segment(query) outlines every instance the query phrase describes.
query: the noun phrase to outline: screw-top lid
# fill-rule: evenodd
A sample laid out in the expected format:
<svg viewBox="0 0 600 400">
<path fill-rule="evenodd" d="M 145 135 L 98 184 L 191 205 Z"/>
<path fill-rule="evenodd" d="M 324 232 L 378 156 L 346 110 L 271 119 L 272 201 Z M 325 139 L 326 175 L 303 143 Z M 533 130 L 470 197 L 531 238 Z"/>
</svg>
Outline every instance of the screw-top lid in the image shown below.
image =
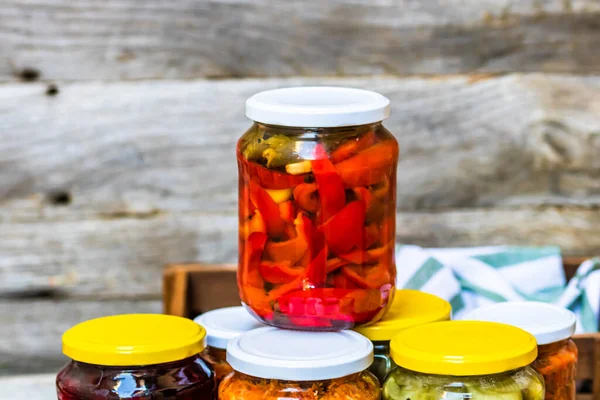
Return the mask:
<svg viewBox="0 0 600 400">
<path fill-rule="evenodd" d="M 201 326 L 188 319 L 172 316 L 156 314 L 125 314 L 94 319 L 83 322 L 66 331 L 62 338 L 63 353 L 73 360 L 91 364 L 107 366 L 134 366 L 160 364 L 184 359 L 200 353 L 205 347 L 204 341 L 206 332 Z"/>
<path fill-rule="evenodd" d="M 470 321 L 446 321 L 422 325 L 406 329 L 394 337 L 390 343 L 391 356 L 397 365 L 410 370 L 430 374 L 464 376 L 495 374 L 527 366 L 537 358 L 537 347 L 535 339 L 532 335 L 518 328 L 509 325 L 490 322 Z"/>
<path fill-rule="evenodd" d="M 538 302 L 503 302 L 484 307 L 479 308 L 466 314 L 463 319 L 470 320 L 490 321 L 504 323 L 518 327 L 530 333 L 536 338 L 538 345 L 543 345 L 560 341 L 569 338 L 575 333 L 576 325 L 576 317 L 574 313 L 564 308 L 550 304 Z"/>
<path fill-rule="evenodd" d="M 206 312 L 193 320 L 206 329 L 207 335 L 207 345 L 219 349 L 226 349 L 230 340 L 247 331 L 265 326 L 252 317 L 243 307 L 229 307 Z"/>
<path fill-rule="evenodd" d="M 266 379 L 275 379 L 297 381 L 325 380 L 337 378 L 363 371 L 369 367 L 373 361 L 373 346 L 371 341 L 357 333 L 352 331 L 326 332 L 314 332 L 285 330 L 269 327 L 264 327 L 247 332 L 231 340 L 227 348 L 227 360 L 233 369 L 245 374 Z"/>
<path fill-rule="evenodd" d="M 246 116 L 255 121 L 268 124 L 293 127 L 335 127 L 360 125 L 378 122 L 385 119 L 389 116 L 390 100 L 379 93 L 360 89 L 337 87 L 294 87 L 264 91 L 254 95 L 246 101 Z"/>
<path fill-rule="evenodd" d="M 407 328 L 418 325 L 434 322 L 450 320 L 452 311 L 450 303 L 436 296 L 415 290 L 404 289 L 396 291 L 393 302 L 389 310 L 381 320 L 373 324 L 356 328 L 353 329 L 373 341 L 389 341 L 398 333 Z"/>
</svg>

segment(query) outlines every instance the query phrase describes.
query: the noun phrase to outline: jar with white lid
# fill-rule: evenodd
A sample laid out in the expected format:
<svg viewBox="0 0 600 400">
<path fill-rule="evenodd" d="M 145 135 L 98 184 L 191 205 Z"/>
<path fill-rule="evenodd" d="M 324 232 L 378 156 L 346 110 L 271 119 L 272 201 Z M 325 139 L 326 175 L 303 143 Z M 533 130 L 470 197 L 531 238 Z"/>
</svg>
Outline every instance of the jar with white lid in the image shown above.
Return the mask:
<svg viewBox="0 0 600 400">
<path fill-rule="evenodd" d="M 373 361 L 373 346 L 369 340 L 354 331 L 326 332 L 315 332 L 284 330 L 268 327 L 264 327 L 248 332 L 230 341 L 227 350 L 227 360 L 234 370 L 233 374 L 228 375 L 222 382 L 219 388 L 219 400 L 272 400 L 284 398 L 332 400 L 336 399 L 377 400 L 380 396 L 380 387 L 376 377 L 366 370 Z"/>
<path fill-rule="evenodd" d="M 395 138 L 381 123 L 389 115 L 389 100 L 380 94 L 360 89 L 333 87 L 303 87 L 271 90 L 256 94 L 246 101 L 246 116 L 255 122 L 237 143 L 237 155 L 239 174 L 239 254 L 238 285 L 243 304 L 263 323 L 282 328 L 319 331 L 336 331 L 377 321 L 383 316 L 394 295 L 396 270 L 394 258 L 395 230 L 396 172 L 399 149 Z"/>
<path fill-rule="evenodd" d="M 538 356 L 532 366 L 543 375 L 546 385 L 546 400 L 576 400 L 576 372 L 578 356 L 577 346 L 571 338 L 576 329 L 576 315 L 569 310 L 551 304 L 538 302 L 505 302 L 479 308 L 465 315 L 464 319 L 500 322 L 516 326 L 530 333 L 536 338 L 538 346 Z"/>
<path fill-rule="evenodd" d="M 452 309 L 450 303 L 434 295 L 415 290 L 403 289 L 397 290 L 391 307 L 384 317 L 378 322 L 366 326 L 355 328 L 354 330 L 371 340 L 374 346 L 374 361 L 369 370 L 383 383 L 386 377 L 396 366 L 390 354 L 390 340 L 403 330 L 414 326 L 441 321 L 447 321 L 451 319 Z"/>
<path fill-rule="evenodd" d="M 227 346 L 230 340 L 248 331 L 265 326 L 254 318 L 242 307 L 230 307 L 213 310 L 205 313 L 195 318 L 194 321 L 206 329 L 206 341 L 207 345 L 202 354 L 203 359 L 213 366 L 218 384 L 225 376 L 234 371 L 226 360 L 226 352 Z"/>
</svg>

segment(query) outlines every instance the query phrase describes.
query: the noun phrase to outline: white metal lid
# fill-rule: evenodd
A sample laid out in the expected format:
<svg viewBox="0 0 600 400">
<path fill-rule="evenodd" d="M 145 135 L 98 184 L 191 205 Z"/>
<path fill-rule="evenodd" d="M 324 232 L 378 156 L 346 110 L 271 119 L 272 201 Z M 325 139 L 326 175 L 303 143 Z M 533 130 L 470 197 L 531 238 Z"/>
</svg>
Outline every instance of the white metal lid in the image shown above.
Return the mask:
<svg viewBox="0 0 600 400">
<path fill-rule="evenodd" d="M 373 363 L 373 345 L 368 339 L 353 331 L 325 332 L 314 332 L 285 330 L 269 327 L 265 327 L 248 332 L 231 340 L 227 348 L 227 360 L 233 369 L 248 375 L 261 378 L 297 381 L 308 381 L 333 379 L 364 371 Z"/>
<path fill-rule="evenodd" d="M 530 333 L 536 338 L 538 345 L 543 345 L 560 341 L 569 338 L 575 333 L 576 325 L 576 317 L 574 313 L 564 308 L 547 303 L 537 302 L 503 302 L 479 308 L 468 313 L 461 319 L 487 321 L 504 323 L 518 327 Z"/>
<path fill-rule="evenodd" d="M 335 127 L 361 125 L 382 121 L 389 116 L 390 106 L 389 99 L 378 93 L 361 89 L 338 87 L 292 87 L 265 91 L 255 94 L 246 101 L 246 116 L 254 121 L 274 125 L 296 127 Z"/>
<path fill-rule="evenodd" d="M 207 333 L 207 345 L 219 349 L 226 349 L 230 340 L 247 331 L 265 326 L 252 317 L 243 307 L 228 307 L 207 312 L 195 318 L 194 321 L 204 327 Z"/>
</svg>

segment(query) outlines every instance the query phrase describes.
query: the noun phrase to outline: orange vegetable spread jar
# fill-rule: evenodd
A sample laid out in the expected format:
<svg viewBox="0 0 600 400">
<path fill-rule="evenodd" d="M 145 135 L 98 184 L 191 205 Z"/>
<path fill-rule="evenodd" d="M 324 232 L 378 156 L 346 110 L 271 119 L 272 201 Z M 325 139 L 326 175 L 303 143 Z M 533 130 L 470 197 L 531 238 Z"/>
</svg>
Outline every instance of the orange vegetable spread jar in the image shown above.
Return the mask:
<svg viewBox="0 0 600 400">
<path fill-rule="evenodd" d="M 226 349 L 230 340 L 245 332 L 264 326 L 257 321 L 242 307 L 229 307 L 210 311 L 197 317 L 194 321 L 206 329 L 207 335 L 207 345 L 202 354 L 202 358 L 212 365 L 215 372 L 216 378 L 218 383 L 233 370 L 226 360 Z"/>
<path fill-rule="evenodd" d="M 366 370 L 373 360 L 373 346 L 369 340 L 353 331 L 328 332 L 316 332 L 283 330 L 270 327 L 264 327 L 245 333 L 230 341 L 227 350 L 227 359 L 235 371 L 220 383 L 218 396 L 219 400 L 272 400 L 287 399 L 328 400 L 378 400 L 380 396 L 380 386 L 376 377 Z"/>
<path fill-rule="evenodd" d="M 380 94 L 358 89 L 323 87 L 306 87 L 266 91 L 253 96 L 246 102 L 246 115 L 256 123 L 238 141 L 237 154 L 239 170 L 239 260 L 238 285 L 243 304 L 260 320 L 267 324 L 283 328 L 322 331 L 334 331 L 368 323 L 380 319 L 393 298 L 396 272 L 394 260 L 396 172 L 398 156 L 398 143 L 380 122 L 389 115 L 389 100 Z"/>
<path fill-rule="evenodd" d="M 465 319 L 485 320 L 505 323 L 516 326 L 531 333 L 536 338 L 538 345 L 538 357 L 532 365 L 537 371 L 543 375 L 546 385 L 545 400 L 576 400 L 576 387 L 575 383 L 578 354 L 577 348 L 571 337 L 574 333 L 576 328 L 576 317 L 571 311 L 550 304 L 537 302 L 506 302 L 480 308 L 466 315 Z"/>
</svg>

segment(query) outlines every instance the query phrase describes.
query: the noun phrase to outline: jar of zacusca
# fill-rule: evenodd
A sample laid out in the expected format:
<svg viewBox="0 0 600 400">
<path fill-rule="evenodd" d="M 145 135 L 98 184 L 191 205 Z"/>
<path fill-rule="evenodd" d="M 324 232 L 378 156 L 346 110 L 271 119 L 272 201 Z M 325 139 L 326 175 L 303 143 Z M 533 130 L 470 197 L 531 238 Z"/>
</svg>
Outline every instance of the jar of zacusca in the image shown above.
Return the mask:
<svg viewBox="0 0 600 400">
<path fill-rule="evenodd" d="M 237 156 L 239 171 L 239 260 L 238 285 L 243 304 L 263 323 L 282 328 L 321 331 L 335 331 L 374 322 L 383 316 L 394 295 L 396 269 L 394 261 L 396 181 L 398 145 L 394 137 L 381 123 L 389 115 L 389 100 L 380 94 L 364 90 L 334 87 L 303 87 L 265 91 L 252 96 L 246 103 L 246 115 L 255 122 L 237 143 Z"/>
<path fill-rule="evenodd" d="M 213 310 L 205 313 L 197 317 L 194 321 L 206 329 L 207 335 L 207 345 L 202 354 L 203 359 L 210 363 L 215 371 L 217 382 L 218 383 L 233 370 L 226 360 L 226 351 L 229 341 L 243 333 L 264 326 L 254 318 L 242 307 L 229 307 Z"/>
<path fill-rule="evenodd" d="M 230 341 L 227 351 L 227 360 L 235 371 L 224 379 L 219 387 L 219 400 L 276 400 L 280 399 L 335 400 L 349 399 L 358 400 L 378 400 L 380 396 L 380 386 L 376 377 L 367 370 L 373 359 L 373 347 L 369 340 L 353 331 L 321 332 L 295 331 L 266 327 L 247 332 Z"/>
<path fill-rule="evenodd" d="M 546 386 L 546 400 L 576 400 L 576 371 L 578 356 L 577 346 L 571 338 L 576 328 L 576 319 L 575 314 L 564 308 L 542 302 L 505 302 L 477 309 L 466 315 L 466 319 L 501 322 L 519 327 L 529 332 L 536 337 L 538 348 L 538 357 L 532 366 L 543 375 Z"/>
</svg>

